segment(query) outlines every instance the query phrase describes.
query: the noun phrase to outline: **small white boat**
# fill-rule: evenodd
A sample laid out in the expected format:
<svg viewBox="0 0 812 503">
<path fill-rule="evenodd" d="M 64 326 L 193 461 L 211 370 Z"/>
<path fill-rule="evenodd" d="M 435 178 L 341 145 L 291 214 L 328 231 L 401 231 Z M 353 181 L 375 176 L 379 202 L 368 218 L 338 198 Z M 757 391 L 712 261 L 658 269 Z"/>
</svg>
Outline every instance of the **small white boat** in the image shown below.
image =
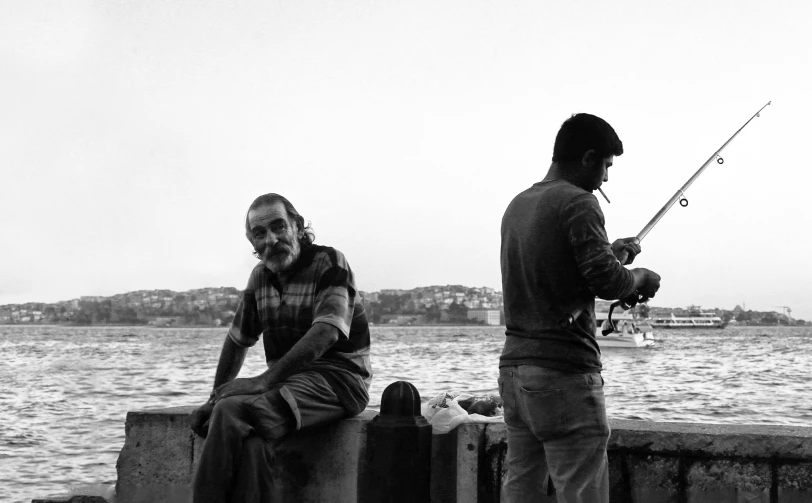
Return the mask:
<svg viewBox="0 0 812 503">
<path fill-rule="evenodd" d="M 616 331 L 606 336 L 602 335 L 602 330 L 609 327 L 608 312 L 596 312 L 596 339 L 600 348 L 635 348 L 650 347 L 655 345 L 653 338 L 653 329 L 646 319 L 635 318 L 629 314 L 614 312 L 612 318 L 615 325 Z"/>
</svg>

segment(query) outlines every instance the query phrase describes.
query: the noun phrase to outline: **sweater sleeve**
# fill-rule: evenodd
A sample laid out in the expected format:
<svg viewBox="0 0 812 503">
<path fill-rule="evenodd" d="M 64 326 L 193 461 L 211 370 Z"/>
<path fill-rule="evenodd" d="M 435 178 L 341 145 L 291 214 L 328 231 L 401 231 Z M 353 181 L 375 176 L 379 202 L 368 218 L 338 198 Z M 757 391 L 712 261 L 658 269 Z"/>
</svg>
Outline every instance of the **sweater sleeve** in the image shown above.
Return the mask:
<svg viewBox="0 0 812 503">
<path fill-rule="evenodd" d="M 353 317 L 356 295 L 353 274 L 344 256 L 339 250 L 330 249 L 326 255 L 329 259 L 322 262 L 317 284 L 313 309 L 313 323 L 321 322 L 335 326 L 339 331 L 341 338 L 348 339 Z"/>
<path fill-rule="evenodd" d="M 606 234 L 604 217 L 597 200 L 593 194 L 585 193 L 574 198 L 562 207 L 562 222 L 572 248 L 579 274 L 583 277 L 591 291 L 598 297 L 605 300 L 621 299 L 634 292 L 634 282 L 632 273 L 622 266 L 613 254 Z"/>
<path fill-rule="evenodd" d="M 262 268 L 256 267 L 249 278 L 248 284 L 245 290 L 236 310 L 235 315 L 228 333 L 233 342 L 239 346 L 245 348 L 250 347 L 256 344 L 262 332 L 261 324 L 258 316 L 256 295 L 255 294 Z"/>
</svg>

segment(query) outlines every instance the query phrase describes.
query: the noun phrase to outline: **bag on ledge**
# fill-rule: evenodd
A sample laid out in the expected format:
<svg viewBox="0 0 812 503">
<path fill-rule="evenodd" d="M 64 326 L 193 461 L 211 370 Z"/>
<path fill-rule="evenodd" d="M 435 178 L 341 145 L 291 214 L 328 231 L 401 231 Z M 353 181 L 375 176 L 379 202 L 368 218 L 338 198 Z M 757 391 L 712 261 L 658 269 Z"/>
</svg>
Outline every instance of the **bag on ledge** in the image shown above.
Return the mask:
<svg viewBox="0 0 812 503">
<path fill-rule="evenodd" d="M 443 393 L 422 404 L 421 413 L 431 425 L 433 434 L 442 434 L 447 433 L 463 423 L 498 423 L 503 421 L 503 412 L 501 398 L 492 396 L 477 396 L 470 394 L 451 391 Z"/>
</svg>

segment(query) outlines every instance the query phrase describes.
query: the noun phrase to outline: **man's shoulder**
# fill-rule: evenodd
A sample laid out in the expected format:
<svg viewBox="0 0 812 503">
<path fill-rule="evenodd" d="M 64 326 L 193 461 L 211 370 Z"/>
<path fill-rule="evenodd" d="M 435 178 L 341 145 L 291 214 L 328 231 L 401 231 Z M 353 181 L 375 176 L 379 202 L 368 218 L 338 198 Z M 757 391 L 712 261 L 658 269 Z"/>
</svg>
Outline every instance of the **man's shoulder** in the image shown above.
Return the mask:
<svg viewBox="0 0 812 503">
<path fill-rule="evenodd" d="M 578 206 L 583 205 L 591 206 L 595 205 L 599 206 L 597 198 L 591 193 L 581 188 L 562 180 L 550 182 L 538 182 L 515 196 L 509 205 L 506 214 L 517 212 L 523 213 L 529 210 L 535 210 L 541 207 L 562 209 L 572 205 Z"/>
<path fill-rule="evenodd" d="M 559 199 L 562 203 L 567 204 L 576 201 L 582 201 L 597 202 L 597 198 L 591 192 L 587 191 L 582 188 L 565 181 L 558 181 L 551 184 L 548 193 L 548 197 Z"/>
<path fill-rule="evenodd" d="M 256 289 L 256 287 L 262 283 L 266 276 L 269 271 L 267 269 L 263 261 L 259 261 L 254 267 L 249 275 L 248 287 L 246 288 L 249 290 Z"/>
<path fill-rule="evenodd" d="M 565 201 L 569 201 L 578 198 L 590 198 L 598 201 L 593 194 L 577 186 L 562 180 L 557 180 L 549 182 L 539 182 L 519 193 L 514 199 L 514 201 L 543 198 L 548 199 L 560 199 Z"/>
<path fill-rule="evenodd" d="M 344 254 L 340 251 L 332 247 L 320 245 L 310 245 L 309 254 L 310 256 L 309 265 L 313 267 L 324 267 L 328 268 L 337 266 L 347 268 L 347 262 Z"/>
</svg>

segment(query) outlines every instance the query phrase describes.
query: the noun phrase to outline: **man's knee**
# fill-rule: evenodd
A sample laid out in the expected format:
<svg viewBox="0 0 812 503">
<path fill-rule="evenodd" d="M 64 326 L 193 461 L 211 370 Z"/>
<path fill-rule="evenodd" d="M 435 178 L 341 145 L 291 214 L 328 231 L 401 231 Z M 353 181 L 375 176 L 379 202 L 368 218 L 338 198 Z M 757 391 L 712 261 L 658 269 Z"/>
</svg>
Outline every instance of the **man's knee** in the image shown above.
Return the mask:
<svg viewBox="0 0 812 503">
<path fill-rule="evenodd" d="M 229 417 L 242 417 L 244 414 L 244 401 L 247 397 L 238 395 L 225 398 L 218 401 L 213 408 L 211 420 L 214 421 Z"/>
<path fill-rule="evenodd" d="M 268 392 L 245 401 L 245 406 L 252 418 L 252 422 L 258 434 L 266 441 L 278 440 L 298 429 L 296 416 L 293 411 L 291 404 L 282 396 L 281 386 L 277 386 Z"/>
</svg>

